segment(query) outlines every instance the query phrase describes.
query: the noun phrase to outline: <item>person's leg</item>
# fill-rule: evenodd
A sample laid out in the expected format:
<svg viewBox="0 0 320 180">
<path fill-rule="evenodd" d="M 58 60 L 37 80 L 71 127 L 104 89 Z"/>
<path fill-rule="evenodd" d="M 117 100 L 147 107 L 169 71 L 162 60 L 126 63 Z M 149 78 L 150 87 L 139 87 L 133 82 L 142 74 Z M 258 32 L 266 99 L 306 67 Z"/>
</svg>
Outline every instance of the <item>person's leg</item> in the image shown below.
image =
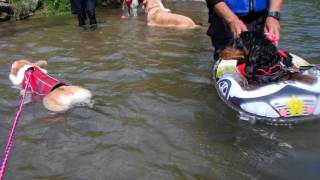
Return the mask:
<svg viewBox="0 0 320 180">
<path fill-rule="evenodd" d="M 212 16 L 212 23 L 211 23 L 207 32 L 207 36 L 208 34 L 211 38 L 211 41 L 214 48 L 214 60 L 218 60 L 219 58 L 219 53 L 225 48 L 233 42 L 233 36 L 231 33 L 227 24 L 223 22 L 223 20 L 216 15 L 214 16 Z"/>
<path fill-rule="evenodd" d="M 86 0 L 86 9 L 89 19 L 90 26 L 90 30 L 94 31 L 95 29 L 96 31 L 97 25 L 97 24 L 95 12 L 95 8 L 94 1 L 92 0 Z"/>
<path fill-rule="evenodd" d="M 84 13 L 83 12 L 83 8 L 82 1 L 84 0 L 70 0 L 71 6 L 71 11 L 73 14 L 77 14 L 78 18 L 78 22 L 80 27 L 84 26 L 85 24 L 86 17 Z"/>
<path fill-rule="evenodd" d="M 96 30 L 97 26 L 96 16 L 95 15 L 95 11 L 93 10 L 91 11 L 89 11 L 87 12 L 89 17 L 90 29 L 91 30 L 93 31 Z"/>
<path fill-rule="evenodd" d="M 260 14 L 256 20 L 254 28 L 254 31 L 258 31 L 259 32 L 264 33 L 264 28 L 267 16 L 267 12 Z"/>
<path fill-rule="evenodd" d="M 214 52 L 213 56 L 215 61 L 219 59 L 220 58 L 219 56 L 220 52 L 228 46 L 231 45 L 234 39 L 232 38 L 217 38 L 211 37 L 211 40 L 214 47 Z"/>
<path fill-rule="evenodd" d="M 252 14 L 249 16 L 242 18 L 243 21 L 247 24 L 248 30 L 249 31 L 255 31 L 263 34 L 264 33 L 264 29 L 265 23 L 267 16 L 267 11 L 259 13 L 253 14 Z"/>
<path fill-rule="evenodd" d="M 78 13 L 78 18 L 79 26 L 81 27 L 85 26 L 86 22 L 85 24 L 86 18 L 85 14 L 81 13 L 79 15 Z"/>
<path fill-rule="evenodd" d="M 71 10 L 72 14 L 77 14 L 81 13 L 81 4 L 79 0 L 70 0 L 71 6 Z"/>
</svg>

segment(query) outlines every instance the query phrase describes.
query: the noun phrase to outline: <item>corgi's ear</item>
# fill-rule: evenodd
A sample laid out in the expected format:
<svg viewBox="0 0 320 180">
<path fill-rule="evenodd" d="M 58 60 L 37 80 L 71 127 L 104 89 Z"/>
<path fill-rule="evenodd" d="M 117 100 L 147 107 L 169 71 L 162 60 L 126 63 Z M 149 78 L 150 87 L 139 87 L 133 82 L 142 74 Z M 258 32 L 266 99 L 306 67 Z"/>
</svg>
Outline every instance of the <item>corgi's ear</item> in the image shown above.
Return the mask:
<svg viewBox="0 0 320 180">
<path fill-rule="evenodd" d="M 243 59 L 245 58 L 245 54 L 244 52 L 240 50 L 235 48 L 228 47 L 226 48 L 219 53 L 220 58 L 224 59 L 225 60 L 231 60 L 229 59 L 238 60 Z"/>
<path fill-rule="evenodd" d="M 39 60 L 34 63 L 33 64 L 33 65 L 41 67 L 45 67 L 47 65 L 47 61 L 45 60 Z"/>
<path fill-rule="evenodd" d="M 17 60 L 19 61 L 15 61 L 12 65 L 10 74 L 14 75 L 15 76 L 16 76 L 20 68 L 21 68 L 25 65 L 29 65 L 32 64 L 30 61 L 26 60 Z"/>
</svg>

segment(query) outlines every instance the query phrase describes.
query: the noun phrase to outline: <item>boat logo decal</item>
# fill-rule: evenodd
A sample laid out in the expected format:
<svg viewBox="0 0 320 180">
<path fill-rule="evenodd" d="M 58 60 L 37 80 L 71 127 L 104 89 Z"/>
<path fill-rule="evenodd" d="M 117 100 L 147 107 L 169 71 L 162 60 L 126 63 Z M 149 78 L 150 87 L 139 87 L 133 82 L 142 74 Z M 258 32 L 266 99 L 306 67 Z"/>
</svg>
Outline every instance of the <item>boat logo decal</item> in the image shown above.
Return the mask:
<svg viewBox="0 0 320 180">
<path fill-rule="evenodd" d="M 290 110 L 290 115 L 303 115 L 304 113 L 304 102 L 303 100 L 299 100 L 296 96 L 293 95 L 287 103 L 287 105 Z"/>
<path fill-rule="evenodd" d="M 218 82 L 218 87 L 221 94 L 228 99 L 229 98 L 229 94 L 231 86 L 231 84 L 230 80 L 224 79 L 226 80 L 222 80 Z"/>
</svg>

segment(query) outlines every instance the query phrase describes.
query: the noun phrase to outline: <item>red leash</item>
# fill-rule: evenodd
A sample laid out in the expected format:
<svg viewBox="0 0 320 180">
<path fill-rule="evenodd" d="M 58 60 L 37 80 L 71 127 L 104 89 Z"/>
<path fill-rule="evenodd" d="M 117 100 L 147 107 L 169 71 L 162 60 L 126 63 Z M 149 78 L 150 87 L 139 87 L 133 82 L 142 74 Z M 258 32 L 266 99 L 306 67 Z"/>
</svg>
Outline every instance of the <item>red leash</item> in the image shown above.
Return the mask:
<svg viewBox="0 0 320 180">
<path fill-rule="evenodd" d="M 0 180 L 2 180 L 5 172 L 6 166 L 6 164 L 8 160 L 11 150 L 13 146 L 14 139 L 16 132 L 16 130 L 23 107 L 26 95 L 27 95 L 27 90 L 29 86 L 30 77 L 32 72 L 32 71 L 29 70 L 29 75 L 27 81 L 27 83 L 24 89 L 24 94 L 20 102 L 19 108 L 16 114 L 11 130 L 8 140 L 5 150 L 4 155 L 1 166 L 0 173 Z"/>
</svg>

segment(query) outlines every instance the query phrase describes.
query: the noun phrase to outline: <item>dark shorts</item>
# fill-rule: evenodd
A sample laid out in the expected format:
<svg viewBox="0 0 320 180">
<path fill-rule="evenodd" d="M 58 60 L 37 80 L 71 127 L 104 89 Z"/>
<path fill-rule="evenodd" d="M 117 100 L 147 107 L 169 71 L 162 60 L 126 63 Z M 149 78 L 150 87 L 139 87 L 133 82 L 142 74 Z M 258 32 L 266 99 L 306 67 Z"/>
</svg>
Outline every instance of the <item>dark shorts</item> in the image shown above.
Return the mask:
<svg viewBox="0 0 320 180">
<path fill-rule="evenodd" d="M 70 0 L 71 4 L 71 12 L 74 14 L 80 14 L 84 13 L 89 12 L 93 14 L 94 14 L 95 6 L 94 4 L 94 0 Z"/>
<path fill-rule="evenodd" d="M 230 30 L 228 25 L 218 16 L 218 15 L 214 14 L 209 18 L 210 20 L 210 25 L 207 32 L 207 35 L 211 37 L 212 45 L 213 45 L 215 49 L 214 54 L 214 59 L 218 59 L 219 58 L 218 53 L 227 46 L 232 44 L 233 40 L 234 40 L 233 35 Z M 240 19 L 246 24 L 249 31 L 255 31 L 262 32 L 263 34 L 265 22 L 267 15 L 267 11 L 263 12 L 257 13 L 253 15 L 243 16 L 239 16 Z"/>
</svg>

